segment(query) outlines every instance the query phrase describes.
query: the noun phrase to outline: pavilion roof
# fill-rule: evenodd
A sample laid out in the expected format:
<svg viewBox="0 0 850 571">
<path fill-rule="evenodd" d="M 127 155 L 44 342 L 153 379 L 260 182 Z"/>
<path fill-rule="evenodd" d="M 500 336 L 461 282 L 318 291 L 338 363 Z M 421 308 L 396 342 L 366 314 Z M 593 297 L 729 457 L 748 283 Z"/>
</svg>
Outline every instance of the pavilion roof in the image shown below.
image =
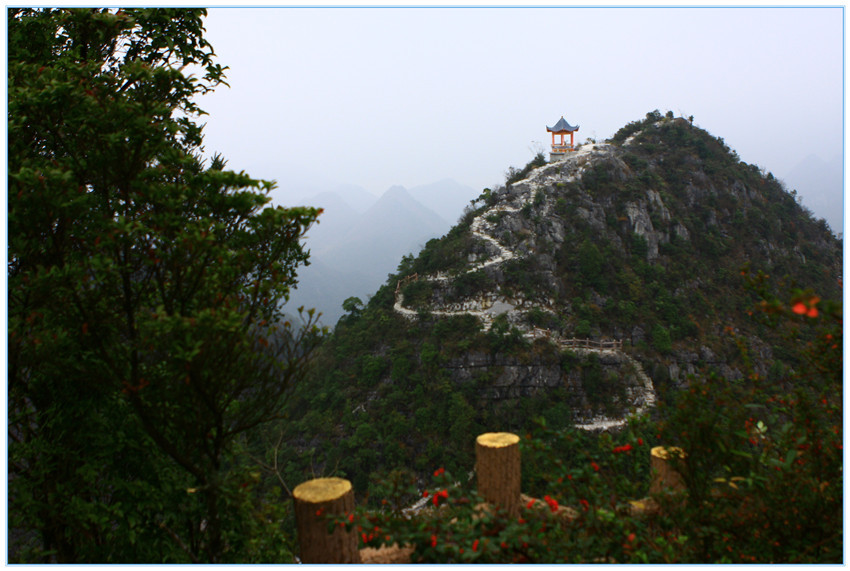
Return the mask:
<svg viewBox="0 0 850 571">
<path fill-rule="evenodd" d="M 547 131 L 555 133 L 568 133 L 576 131 L 579 129 L 579 126 L 571 126 L 562 116 L 558 122 L 554 126 L 550 127 L 547 126 Z"/>
</svg>

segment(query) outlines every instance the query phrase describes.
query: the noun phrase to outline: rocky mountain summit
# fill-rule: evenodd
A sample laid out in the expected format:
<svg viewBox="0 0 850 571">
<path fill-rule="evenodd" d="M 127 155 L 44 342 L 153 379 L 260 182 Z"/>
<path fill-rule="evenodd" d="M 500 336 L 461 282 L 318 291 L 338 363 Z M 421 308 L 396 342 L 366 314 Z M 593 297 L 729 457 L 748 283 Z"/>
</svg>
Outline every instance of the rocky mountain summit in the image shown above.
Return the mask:
<svg viewBox="0 0 850 571">
<path fill-rule="evenodd" d="M 653 403 L 707 373 L 742 380 L 752 371 L 771 379 L 796 364 L 782 341 L 747 318 L 755 297 L 747 288 L 747 277 L 761 271 L 787 286 L 812 290 L 824 298 L 840 296 L 841 245 L 823 221 L 813 219 L 772 175 L 742 161 L 722 141 L 684 120 L 654 113 L 627 125 L 606 143 L 587 142 L 565 160 L 549 163 L 540 155 L 523 169 L 511 169 L 505 186 L 485 190 L 444 238 L 430 240 L 418 256 L 404 256 L 397 270 L 366 304 L 352 297 L 318 363 L 312 390 L 295 398 L 302 410 L 337 411 L 330 435 L 307 415 L 308 430 L 328 434 L 342 463 L 347 447 L 377 441 L 357 462 L 423 464 L 476 431 L 520 429 L 540 415 L 553 425 L 570 425 L 592 429 L 616 429 L 632 414 L 653 410 Z M 459 459 L 470 451 L 452 450 Z"/>
<path fill-rule="evenodd" d="M 653 329 L 673 334 L 671 340 L 698 339 L 721 325 L 713 319 L 724 302 L 707 303 L 711 295 L 739 280 L 741 267 L 786 275 L 828 294 L 836 294 L 841 271 L 840 243 L 829 234 L 823 221 L 811 220 L 775 180 L 753 166 L 738 162 L 722 143 L 678 118 L 649 122 L 619 142 L 587 144 L 565 160 L 531 169 L 524 177 L 481 197 L 486 204 L 471 215 L 467 232 L 473 238 L 464 254 L 468 262 L 430 275 L 415 274 L 415 287 L 400 279 L 394 309 L 409 318 L 426 311 L 431 316 L 470 314 L 480 319 L 484 332 L 501 315 L 531 339 L 554 335 L 609 337 L 637 346 L 650 340 Z M 667 371 L 675 380 L 694 371 L 695 362 L 718 364 L 725 375 L 741 376 L 741 372 L 725 367 L 708 346 L 678 350 Z M 725 155 L 737 164 L 718 165 L 713 153 Z M 543 319 L 558 325 L 541 331 L 534 323 Z M 696 152 L 690 153 L 677 139 L 691 140 Z M 410 287 L 414 301 L 405 304 L 404 292 Z M 642 312 L 649 320 L 632 319 Z M 654 295 L 644 291 L 648 284 Z"/>
</svg>

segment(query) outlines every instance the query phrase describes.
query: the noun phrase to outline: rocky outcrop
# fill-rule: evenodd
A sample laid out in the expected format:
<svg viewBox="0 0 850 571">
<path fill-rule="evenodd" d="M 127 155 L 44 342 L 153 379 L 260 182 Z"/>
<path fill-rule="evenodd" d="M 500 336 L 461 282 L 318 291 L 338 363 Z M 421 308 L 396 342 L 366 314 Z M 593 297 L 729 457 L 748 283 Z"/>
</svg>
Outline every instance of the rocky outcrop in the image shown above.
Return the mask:
<svg viewBox="0 0 850 571">
<path fill-rule="evenodd" d="M 443 365 L 453 382 L 459 385 L 475 383 L 482 378 L 486 378 L 478 397 L 483 401 L 507 401 L 544 394 L 560 387 L 564 388 L 570 396 L 569 404 L 572 408 L 576 426 L 588 430 L 610 429 L 622 426 L 624 418 L 637 411 L 642 411 L 656 403 L 652 382 L 637 362 L 621 351 L 571 348 L 572 352 L 586 357 L 591 354 L 597 355 L 602 377 L 615 376 L 622 385 L 624 397 L 622 402 L 611 403 L 619 412 L 615 415 L 597 410 L 583 385 L 581 371 L 579 367 L 564 372 L 559 363 L 543 357 L 529 361 L 523 358 L 494 354 L 472 352 L 450 360 Z"/>
</svg>

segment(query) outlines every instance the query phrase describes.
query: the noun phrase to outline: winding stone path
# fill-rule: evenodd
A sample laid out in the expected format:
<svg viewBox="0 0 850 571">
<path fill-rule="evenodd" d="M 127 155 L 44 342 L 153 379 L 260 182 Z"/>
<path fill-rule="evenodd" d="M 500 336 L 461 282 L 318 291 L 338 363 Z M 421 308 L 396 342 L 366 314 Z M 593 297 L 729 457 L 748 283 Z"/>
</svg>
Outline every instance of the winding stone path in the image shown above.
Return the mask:
<svg viewBox="0 0 850 571">
<path fill-rule="evenodd" d="M 607 145 L 585 145 L 573 155 L 559 162 L 547 164 L 530 172 L 527 178 L 512 184 L 507 199 L 508 204 L 499 204 L 484 211 L 474 218 L 470 226 L 471 233 L 477 238 L 491 245 L 497 253 L 489 258 L 470 267 L 466 273 L 474 272 L 522 256 L 503 245 L 492 234 L 494 225 L 486 218 L 501 212 L 516 213 L 533 200 L 534 192 L 543 186 L 543 180 L 567 183 L 579 178 L 587 165 L 587 161 L 581 159 L 596 150 L 604 151 Z M 638 388 L 631 387 L 627 389 L 629 404 L 636 408 L 632 414 L 639 415 L 655 405 L 656 399 L 653 383 L 638 362 L 622 351 L 615 349 L 575 348 L 573 344 L 560 338 L 556 332 L 526 325 L 519 320 L 514 320 L 525 338 L 533 341 L 540 338 L 547 338 L 563 350 L 568 349 L 579 354 L 590 352 L 615 355 L 627 361 L 633 368 L 642 385 Z M 490 330 L 496 316 L 503 314 L 517 314 L 535 307 L 551 313 L 557 313 L 551 306 L 539 304 L 529 307 L 525 301 L 507 298 L 498 292 L 484 292 L 478 300 L 462 302 L 461 307 L 429 310 L 429 315 L 443 317 L 458 315 L 474 315 L 482 322 L 484 331 Z M 630 415 L 615 420 L 601 415 L 594 418 L 591 423 L 575 424 L 577 428 L 588 430 L 605 430 L 625 426 Z M 404 307 L 403 287 L 398 287 L 395 294 L 394 311 L 410 320 L 418 319 L 419 311 Z M 450 279 L 447 274 L 440 273 L 419 278 L 431 282 L 448 283 Z"/>
</svg>

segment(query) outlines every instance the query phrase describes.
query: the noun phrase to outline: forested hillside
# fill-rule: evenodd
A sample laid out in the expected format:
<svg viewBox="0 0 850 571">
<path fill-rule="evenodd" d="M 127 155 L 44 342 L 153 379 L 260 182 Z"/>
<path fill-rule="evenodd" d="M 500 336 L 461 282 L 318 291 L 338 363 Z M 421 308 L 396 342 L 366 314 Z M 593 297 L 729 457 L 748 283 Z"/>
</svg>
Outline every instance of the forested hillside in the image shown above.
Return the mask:
<svg viewBox="0 0 850 571">
<path fill-rule="evenodd" d="M 227 169 L 223 156 L 204 157 L 201 111 L 194 99 L 223 83 L 224 71 L 204 37 L 203 9 L 12 9 L 8 12 L 8 538 L 11 563 L 294 563 L 298 553 L 291 495 L 295 485 L 321 474 L 350 478 L 361 505 L 327 526 L 358 533 L 359 545 L 406 545 L 412 562 L 571 562 L 578 563 L 841 562 L 843 555 L 842 244 L 769 174 L 741 161 L 722 141 L 686 120 L 654 111 L 600 143 L 589 141 L 564 161 L 549 164 L 541 154 L 522 169 L 509 168 L 504 186 L 485 190 L 448 234 L 400 260 L 396 272 L 367 300 L 350 297 L 332 336 L 317 327 L 312 309 L 300 325 L 287 302 L 308 255 L 303 238 L 321 210 L 268 206 L 274 183 Z M 522 456 L 522 491 L 533 496 L 515 513 L 479 506 L 473 483 L 475 436 L 486 431 L 517 433 Z M 681 447 L 673 468 L 682 478 L 679 492 L 651 490 L 648 450 L 656 445 Z M 404 510 L 424 498 L 428 505 L 414 514 Z"/>
<path fill-rule="evenodd" d="M 593 419 L 623 417 L 636 405 L 632 396 L 640 384 L 633 366 L 609 353 L 565 349 L 560 339 L 616 340 L 647 371 L 658 397 L 669 400 L 692 383 L 691 376 L 715 373 L 727 379 L 742 379 L 753 372 L 775 383 L 799 364 L 793 347 L 750 318 L 756 294 L 745 284 L 760 271 L 785 288 L 810 288 L 826 300 L 840 297 L 841 247 L 822 221 L 813 219 L 771 175 L 741 161 L 721 140 L 681 119 L 655 113 L 626 126 L 605 144 L 590 144 L 563 163 L 547 164 L 539 158 L 522 170 L 514 169 L 505 187 L 485 191 L 461 223 L 440 240 L 432 240 L 418 256 L 403 259 L 396 274 L 365 305 L 354 298 L 319 356 L 313 378 L 296 396 L 289 426 L 298 435 L 292 451 L 308 454 L 316 468 L 339 470 L 365 490 L 370 474 L 402 465 L 424 472 L 436 464 L 458 469 L 469 464 L 474 434 L 492 430 L 526 431 L 538 415 L 558 427 L 590 423 Z M 474 230 L 487 226 L 486 240 Z"/>
<path fill-rule="evenodd" d="M 334 333 L 321 349 L 310 381 L 298 388 L 280 433 L 286 435 L 287 479 L 300 479 L 306 457 L 311 471 L 349 477 L 359 492 L 377 501 L 407 477 L 415 494 L 395 498 L 412 502 L 438 466 L 462 477 L 474 465 L 473 446 L 477 433 L 508 431 L 524 435 L 523 490 L 579 506 L 598 505 L 600 511 L 580 516 L 578 528 L 542 525 L 538 552 L 525 541 L 479 552 L 475 534 L 527 539 L 532 531 L 508 522 L 445 530 L 446 521 L 467 518 L 463 500 L 409 529 L 402 523 L 393 538 L 416 545 L 415 557 L 428 561 L 819 561 L 840 539 L 838 496 L 822 493 L 840 477 L 840 424 L 833 415 L 841 401 L 841 246 L 822 219 L 816 221 L 772 175 L 744 162 L 718 138 L 682 119 L 654 112 L 624 127 L 605 143 L 588 142 L 566 161 L 548 164 L 541 155 L 522 169 L 509 169 L 505 186 L 485 190 L 456 227 L 400 263 L 398 269 L 367 303 L 350 298 Z M 676 444 L 688 450 L 688 491 L 697 498 L 731 474 L 746 475 L 746 501 L 765 502 L 760 516 L 728 515 L 741 496 L 676 514 L 677 522 L 631 520 L 627 501 L 647 494 L 649 445 Z M 771 523 L 790 496 L 798 522 L 794 542 Z M 740 526 L 762 525 L 776 544 L 765 550 L 760 533 L 742 535 Z M 816 479 L 816 496 L 788 495 L 789 487 L 809 486 Z M 813 445 L 818 452 L 808 465 L 800 456 Z M 382 517 L 383 525 L 398 528 L 399 520 Z M 602 505 L 622 517 L 613 524 Z M 741 536 L 732 555 L 729 534 Z M 639 550 L 635 531 L 648 543 Z"/>
</svg>

